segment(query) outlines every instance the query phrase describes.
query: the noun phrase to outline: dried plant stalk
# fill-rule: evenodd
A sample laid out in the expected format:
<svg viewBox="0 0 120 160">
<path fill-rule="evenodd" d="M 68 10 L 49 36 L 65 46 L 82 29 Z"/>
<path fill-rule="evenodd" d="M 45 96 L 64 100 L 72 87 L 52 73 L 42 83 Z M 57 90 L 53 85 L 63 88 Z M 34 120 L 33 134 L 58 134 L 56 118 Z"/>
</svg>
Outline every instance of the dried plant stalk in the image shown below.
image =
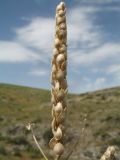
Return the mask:
<svg viewBox="0 0 120 160">
<path fill-rule="evenodd" d="M 106 151 L 103 155 L 100 160 L 115 160 L 116 159 L 115 156 L 116 148 L 113 146 L 109 146 Z"/>
<path fill-rule="evenodd" d="M 51 95 L 51 101 L 53 106 L 52 109 L 52 131 L 54 136 L 53 137 L 50 141 L 49 143 L 50 147 L 54 152 L 55 158 L 55 160 L 58 160 L 63 153 L 64 151 L 64 147 L 62 143 L 63 134 L 64 130 L 64 122 L 67 104 L 66 102 L 67 88 L 67 79 L 66 81 L 67 70 L 66 65 L 67 67 L 67 35 L 66 16 L 66 11 L 65 4 L 66 3 L 62 2 L 57 6 L 56 11 L 56 29 L 54 46 L 52 62 L 51 82 L 52 86 Z"/>
</svg>

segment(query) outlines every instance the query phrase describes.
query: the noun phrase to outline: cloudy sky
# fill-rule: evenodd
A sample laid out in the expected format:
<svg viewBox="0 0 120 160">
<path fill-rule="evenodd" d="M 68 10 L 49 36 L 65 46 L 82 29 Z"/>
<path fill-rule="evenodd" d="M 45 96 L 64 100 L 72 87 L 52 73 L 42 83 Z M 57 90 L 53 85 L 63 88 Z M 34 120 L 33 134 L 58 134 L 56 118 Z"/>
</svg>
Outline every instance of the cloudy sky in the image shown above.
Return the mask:
<svg viewBox="0 0 120 160">
<path fill-rule="evenodd" d="M 120 85 L 120 0 L 65 0 L 67 9 L 68 38 L 68 77 L 69 90 L 70 92 L 79 93 L 101 89 Z M 0 0 L 0 83 L 9 83 L 47 89 L 51 88 L 50 81 L 51 59 L 52 55 L 54 36 L 55 18 L 55 9 L 60 0 Z"/>
</svg>

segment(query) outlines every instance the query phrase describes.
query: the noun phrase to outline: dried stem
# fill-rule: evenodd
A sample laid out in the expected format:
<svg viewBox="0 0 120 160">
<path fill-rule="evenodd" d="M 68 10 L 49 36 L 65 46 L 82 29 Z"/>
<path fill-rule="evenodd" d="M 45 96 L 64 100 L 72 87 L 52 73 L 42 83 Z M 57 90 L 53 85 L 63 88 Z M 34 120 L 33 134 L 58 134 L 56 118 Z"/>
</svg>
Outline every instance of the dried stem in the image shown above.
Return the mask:
<svg viewBox="0 0 120 160">
<path fill-rule="evenodd" d="M 49 160 L 48 159 L 44 153 L 37 140 L 35 135 L 31 124 L 30 123 L 25 127 L 30 131 L 31 131 L 33 138 L 38 149 L 39 149 L 45 160 Z"/>
<path fill-rule="evenodd" d="M 115 156 L 116 148 L 113 146 L 109 146 L 106 151 L 103 155 L 100 160 L 116 160 Z"/>
</svg>

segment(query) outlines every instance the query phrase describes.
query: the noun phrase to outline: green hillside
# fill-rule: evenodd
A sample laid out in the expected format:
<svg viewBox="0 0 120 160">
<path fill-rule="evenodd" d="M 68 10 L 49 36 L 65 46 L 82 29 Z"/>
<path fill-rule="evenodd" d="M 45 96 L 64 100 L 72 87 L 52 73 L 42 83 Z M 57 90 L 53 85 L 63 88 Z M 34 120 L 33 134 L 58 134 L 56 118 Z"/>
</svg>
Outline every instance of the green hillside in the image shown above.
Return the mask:
<svg viewBox="0 0 120 160">
<path fill-rule="evenodd" d="M 0 160 L 42 160 L 42 157 L 38 150 L 34 144 L 31 134 L 25 128 L 26 124 L 30 122 L 35 123 L 34 127 L 34 131 L 39 142 L 42 147 L 47 155 L 51 160 L 51 153 L 48 146 L 48 141 L 52 135 L 50 127 L 51 125 L 51 113 L 50 92 L 46 90 L 38 89 L 31 88 L 12 85 L 0 84 Z M 120 146 L 120 87 L 115 88 L 107 89 L 90 93 L 78 95 L 73 94 L 68 96 L 68 107 L 66 123 L 66 131 L 65 138 L 66 151 L 63 157 L 63 160 L 67 156 L 72 148 L 74 148 L 74 142 L 79 141 L 73 153 L 69 159 L 73 160 L 97 160 L 102 154 L 105 150 L 108 145 L 115 145 Z M 83 134 L 81 134 L 82 127 L 86 129 Z"/>
</svg>

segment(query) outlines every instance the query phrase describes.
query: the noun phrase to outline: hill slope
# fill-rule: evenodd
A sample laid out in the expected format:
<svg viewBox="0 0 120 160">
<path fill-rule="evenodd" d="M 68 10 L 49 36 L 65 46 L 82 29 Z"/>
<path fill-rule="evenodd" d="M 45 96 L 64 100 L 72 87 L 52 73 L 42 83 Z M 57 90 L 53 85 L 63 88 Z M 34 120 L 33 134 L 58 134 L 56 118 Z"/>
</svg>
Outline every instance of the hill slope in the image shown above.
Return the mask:
<svg viewBox="0 0 120 160">
<path fill-rule="evenodd" d="M 51 123 L 51 113 L 50 92 L 46 90 L 36 89 L 27 87 L 23 87 L 12 85 L 0 84 L 0 160 L 21 160 L 19 159 L 30 160 L 42 160 L 42 157 L 39 152 L 34 145 L 32 138 L 31 133 L 26 131 L 25 126 L 29 121 L 35 123 L 34 129 L 36 136 L 49 158 L 51 157 L 47 143 L 52 135 L 50 127 Z M 69 159 L 79 160 L 77 159 L 88 160 L 97 160 L 101 155 L 109 144 L 120 146 L 120 86 L 115 88 L 107 89 L 90 93 L 83 94 L 79 95 L 68 95 L 68 108 L 66 124 L 66 132 L 65 136 L 66 152 L 63 158 L 67 155 L 72 147 L 71 146 L 79 140 L 75 150 Z M 83 134 L 81 134 L 82 127 L 86 129 Z"/>
</svg>

